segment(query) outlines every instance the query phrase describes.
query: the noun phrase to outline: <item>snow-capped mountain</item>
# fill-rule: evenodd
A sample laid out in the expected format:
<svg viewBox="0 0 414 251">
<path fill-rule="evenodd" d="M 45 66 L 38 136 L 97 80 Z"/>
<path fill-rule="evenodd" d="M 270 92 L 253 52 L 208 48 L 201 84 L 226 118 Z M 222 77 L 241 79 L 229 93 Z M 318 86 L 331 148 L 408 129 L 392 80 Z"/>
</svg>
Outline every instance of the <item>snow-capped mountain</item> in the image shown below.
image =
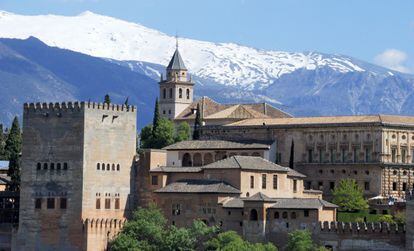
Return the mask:
<svg viewBox="0 0 414 251">
<path fill-rule="evenodd" d="M 88 12 L 75 16 L 64 16 L 50 15 L 28 16 L 18 15 L 6 12 L 0 12 L 0 37 L 25 39 L 31 36 L 37 37 L 48 45 L 72 50 L 94 56 L 120 60 L 128 60 L 143 61 L 163 65 L 167 64 L 175 48 L 175 37 L 171 36 L 135 23 L 128 22 L 121 20 Z M 215 43 L 179 38 L 179 44 L 181 53 L 188 68 L 195 75 L 224 85 L 241 87 L 248 90 L 265 88 L 272 84 L 274 80 L 285 74 L 291 73 L 299 69 L 315 70 L 320 67 L 327 66 L 334 70 L 342 73 L 358 71 L 364 71 L 364 69 L 352 62 L 350 58 L 338 55 L 326 55 L 312 52 L 306 53 L 291 53 L 279 51 L 265 51 L 238 45 L 233 43 Z"/>
<path fill-rule="evenodd" d="M 176 44 L 175 37 L 160 32 L 137 24 L 88 12 L 75 16 L 40 15 L 36 16 L 26 16 L 0 11 L 0 91 L 6 99 L 0 100 L 0 123 L 11 119 L 14 114 L 21 110 L 21 103 L 26 102 L 71 99 L 91 99 L 98 102 L 105 93 L 111 93 L 117 102 L 121 102 L 127 96 L 131 97 L 130 101 L 142 107 L 138 120 L 141 126 L 150 121 L 152 107 L 158 88 L 157 82 L 163 72 L 175 49 Z M 394 71 L 347 56 L 312 52 L 298 53 L 260 50 L 231 43 L 215 43 L 179 38 L 180 51 L 196 85 L 195 96 L 207 95 L 220 102 L 268 102 L 296 116 L 388 113 L 414 115 L 414 76 Z M 27 40 L 6 41 L 1 38 L 14 38 Z M 25 71 L 22 75 L 15 69 L 21 69 L 23 62 Z M 2 51 L 1 42 L 7 47 Z M 16 58 L 11 60 L 9 54 Z M 19 90 L 36 90 L 23 92 Z"/>
</svg>

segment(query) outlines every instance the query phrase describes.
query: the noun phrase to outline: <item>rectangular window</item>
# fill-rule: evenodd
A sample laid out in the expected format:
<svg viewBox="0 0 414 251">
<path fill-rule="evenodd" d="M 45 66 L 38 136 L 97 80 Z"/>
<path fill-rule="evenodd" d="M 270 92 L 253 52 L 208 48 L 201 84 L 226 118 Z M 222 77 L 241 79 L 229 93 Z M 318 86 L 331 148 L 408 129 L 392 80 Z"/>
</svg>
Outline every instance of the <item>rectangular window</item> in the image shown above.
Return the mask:
<svg viewBox="0 0 414 251">
<path fill-rule="evenodd" d="M 318 183 L 318 188 L 319 190 L 323 190 L 323 183 L 324 182 L 320 181 Z"/>
<path fill-rule="evenodd" d="M 335 187 L 335 182 L 330 182 L 329 185 L 331 190 L 333 190 Z"/>
<path fill-rule="evenodd" d="M 408 183 L 404 182 L 402 184 L 402 191 L 407 191 L 407 184 Z"/>
<path fill-rule="evenodd" d="M 66 209 L 67 207 L 67 198 L 60 198 L 60 209 Z"/>
<path fill-rule="evenodd" d="M 278 176 L 277 175 L 273 175 L 273 189 L 276 189 L 274 190 L 278 189 Z"/>
<path fill-rule="evenodd" d="M 250 176 L 250 188 L 253 189 L 254 187 L 254 176 Z"/>
<path fill-rule="evenodd" d="M 55 207 L 55 199 L 53 198 L 47 198 L 47 208 L 50 209 L 54 209 Z"/>
<path fill-rule="evenodd" d="M 42 199 L 40 198 L 36 198 L 35 201 L 35 209 L 41 209 L 42 201 Z"/>
<path fill-rule="evenodd" d="M 172 215 L 180 215 L 181 213 L 181 204 L 172 204 Z M 204 209 L 203 210 L 204 212 Z"/>
<path fill-rule="evenodd" d="M 365 162 L 370 162 L 371 160 L 371 155 L 370 157 L 371 153 L 370 155 L 370 150 L 367 146 L 367 148 L 365 148 Z"/>
<path fill-rule="evenodd" d="M 370 189 L 370 183 L 368 182 L 364 182 L 364 189 L 367 191 L 371 190 Z"/>
<path fill-rule="evenodd" d="M 308 151 L 308 162 L 311 163 L 313 162 L 313 151 L 314 150 L 310 149 Z"/>
<path fill-rule="evenodd" d="M 266 185 L 267 181 L 266 178 L 266 174 L 262 174 L 262 189 L 266 189 Z"/>
<path fill-rule="evenodd" d="M 281 153 L 277 153 L 276 156 L 276 162 L 275 160 L 276 164 L 282 163 L 281 162 L 282 158 Z"/>
<path fill-rule="evenodd" d="M 151 183 L 153 186 L 157 186 L 158 184 L 158 176 L 156 175 L 152 175 L 151 178 Z"/>
<path fill-rule="evenodd" d="M 311 186 L 312 182 L 310 181 L 305 181 L 305 189 L 307 190 L 311 189 Z"/>
<path fill-rule="evenodd" d="M 119 198 L 115 198 L 115 209 L 120 209 L 120 199 Z"/>
<path fill-rule="evenodd" d="M 323 163 L 323 154 L 322 149 L 319 149 L 319 163 Z"/>
<path fill-rule="evenodd" d="M 105 209 L 110 209 L 111 205 L 109 204 L 111 204 L 111 200 L 108 198 L 106 198 L 105 201 Z"/>
<path fill-rule="evenodd" d="M 397 184 L 398 183 L 394 182 L 392 184 L 392 189 L 393 191 L 397 191 Z"/>
<path fill-rule="evenodd" d="M 401 161 L 402 163 L 406 163 L 406 150 L 405 149 L 401 149 Z"/>
<path fill-rule="evenodd" d="M 343 163 L 347 162 L 347 150 L 343 148 L 342 151 L 341 158 L 342 156 L 342 161 Z"/>
<path fill-rule="evenodd" d="M 304 210 L 304 217 L 309 217 L 309 210 Z"/>
<path fill-rule="evenodd" d="M 354 163 L 358 162 L 358 150 L 359 149 L 355 148 L 353 150 L 353 161 Z"/>
<path fill-rule="evenodd" d="M 96 209 L 101 209 L 101 202 L 100 198 L 97 198 L 96 201 Z"/>
<path fill-rule="evenodd" d="M 335 163 L 335 152 L 332 148 L 330 151 L 330 157 L 331 163 Z"/>
<path fill-rule="evenodd" d="M 293 180 L 293 192 L 296 193 L 297 191 L 297 180 Z"/>
<path fill-rule="evenodd" d="M 391 160 L 394 164 L 396 161 L 396 150 L 394 147 L 391 151 L 391 156 L 392 154 L 391 158 L 393 158 Z"/>
</svg>

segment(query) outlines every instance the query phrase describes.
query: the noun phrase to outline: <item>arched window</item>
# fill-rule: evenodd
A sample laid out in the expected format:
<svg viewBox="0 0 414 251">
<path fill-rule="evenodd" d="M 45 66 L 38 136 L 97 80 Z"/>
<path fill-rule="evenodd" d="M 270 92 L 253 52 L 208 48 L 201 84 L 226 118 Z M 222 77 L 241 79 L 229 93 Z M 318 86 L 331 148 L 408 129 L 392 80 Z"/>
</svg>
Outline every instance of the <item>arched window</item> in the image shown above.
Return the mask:
<svg viewBox="0 0 414 251">
<path fill-rule="evenodd" d="M 183 89 L 179 88 L 179 98 L 182 98 L 182 90 Z"/>
<path fill-rule="evenodd" d="M 61 163 L 57 163 L 57 169 L 60 170 L 61 168 Z"/>
<path fill-rule="evenodd" d="M 120 164 L 117 164 L 117 171 L 120 171 Z"/>
<path fill-rule="evenodd" d="M 102 167 L 102 171 L 105 171 L 105 164 L 103 162 L 101 166 Z"/>
<path fill-rule="evenodd" d="M 186 98 L 189 99 L 190 99 L 190 90 L 188 89 L 186 89 Z"/>
<path fill-rule="evenodd" d="M 169 98 L 172 98 L 173 96 L 173 90 L 171 87 L 169 90 Z"/>
<path fill-rule="evenodd" d="M 282 218 L 286 219 L 288 217 L 288 213 L 287 212 L 283 212 L 282 214 Z"/>
<path fill-rule="evenodd" d="M 213 157 L 211 153 L 206 153 L 204 156 L 204 165 L 205 165 L 209 164 L 213 162 Z"/>
<path fill-rule="evenodd" d="M 192 166 L 192 164 L 191 157 L 189 153 L 185 153 L 183 156 L 182 162 L 182 166 L 185 167 Z"/>
<path fill-rule="evenodd" d="M 45 171 L 48 167 L 48 164 L 46 163 L 43 164 L 43 168 Z"/>
<path fill-rule="evenodd" d="M 112 171 L 115 171 L 115 164 L 112 164 Z"/>
<path fill-rule="evenodd" d="M 110 169 L 110 164 L 107 164 L 107 166 L 106 170 L 109 171 Z"/>
<path fill-rule="evenodd" d="M 291 219 L 296 219 L 296 212 L 292 212 L 291 215 Z"/>
<path fill-rule="evenodd" d="M 279 212 L 275 212 L 274 215 L 274 219 L 279 219 L 279 216 L 280 218 Z"/>
<path fill-rule="evenodd" d="M 100 170 L 100 163 L 97 163 L 97 170 Z"/>
<path fill-rule="evenodd" d="M 200 153 L 195 153 L 193 157 L 193 166 L 202 166 L 202 157 Z"/>
<path fill-rule="evenodd" d="M 256 209 L 252 209 L 250 212 L 250 217 L 249 215 L 250 221 L 257 221 L 258 219 L 258 214 Z"/>
<path fill-rule="evenodd" d="M 65 162 L 63 165 L 63 169 L 66 170 L 68 169 L 68 164 Z"/>
<path fill-rule="evenodd" d="M 166 89 L 164 87 L 163 92 L 163 99 L 166 99 Z"/>
<path fill-rule="evenodd" d="M 37 163 L 37 170 L 40 170 L 41 168 L 41 163 Z"/>
<path fill-rule="evenodd" d="M 50 169 L 53 170 L 55 169 L 55 164 L 53 163 L 50 164 Z"/>
</svg>

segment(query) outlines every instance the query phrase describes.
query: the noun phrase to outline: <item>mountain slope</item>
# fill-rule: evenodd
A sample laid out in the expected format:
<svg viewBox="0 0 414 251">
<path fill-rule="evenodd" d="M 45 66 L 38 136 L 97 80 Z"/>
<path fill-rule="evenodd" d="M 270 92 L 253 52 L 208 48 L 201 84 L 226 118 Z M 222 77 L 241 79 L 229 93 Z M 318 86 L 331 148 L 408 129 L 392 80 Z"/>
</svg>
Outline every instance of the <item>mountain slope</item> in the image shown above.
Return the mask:
<svg viewBox="0 0 414 251">
<path fill-rule="evenodd" d="M 138 105 L 139 113 L 138 124 L 142 126 L 149 122 L 152 113 L 154 100 L 158 92 L 158 87 L 155 81 L 145 75 L 132 71 L 128 68 L 102 59 L 67 50 L 47 46 L 39 40 L 32 37 L 26 40 L 8 39 L 0 39 L 0 90 L 2 94 L 0 114 L 0 121 L 7 125 L 15 114 L 21 114 L 23 102 L 57 102 L 79 100 L 92 100 L 100 103 L 107 92 L 114 103 L 123 103 L 128 96 L 130 104 Z"/>
</svg>

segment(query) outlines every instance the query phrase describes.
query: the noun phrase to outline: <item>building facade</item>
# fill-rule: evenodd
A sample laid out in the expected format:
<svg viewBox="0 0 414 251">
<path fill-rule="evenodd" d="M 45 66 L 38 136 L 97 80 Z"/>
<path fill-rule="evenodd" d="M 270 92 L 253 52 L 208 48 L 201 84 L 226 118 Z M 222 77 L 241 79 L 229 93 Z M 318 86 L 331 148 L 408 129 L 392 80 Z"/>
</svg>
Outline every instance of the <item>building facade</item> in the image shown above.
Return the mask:
<svg viewBox="0 0 414 251">
<path fill-rule="evenodd" d="M 121 106 L 110 104 L 68 102 L 60 104 L 25 104 L 23 118 L 23 141 L 19 225 L 13 250 L 104 250 L 108 240 L 117 233 L 133 207 L 133 200 L 131 190 L 132 178 L 131 173 L 134 160 L 136 143 L 136 108 L 132 106 Z"/>
</svg>

